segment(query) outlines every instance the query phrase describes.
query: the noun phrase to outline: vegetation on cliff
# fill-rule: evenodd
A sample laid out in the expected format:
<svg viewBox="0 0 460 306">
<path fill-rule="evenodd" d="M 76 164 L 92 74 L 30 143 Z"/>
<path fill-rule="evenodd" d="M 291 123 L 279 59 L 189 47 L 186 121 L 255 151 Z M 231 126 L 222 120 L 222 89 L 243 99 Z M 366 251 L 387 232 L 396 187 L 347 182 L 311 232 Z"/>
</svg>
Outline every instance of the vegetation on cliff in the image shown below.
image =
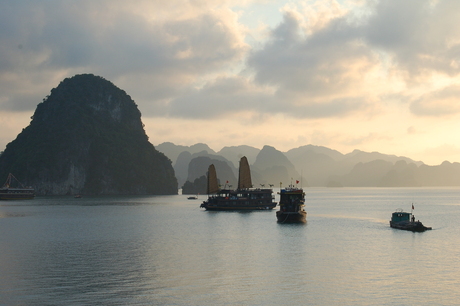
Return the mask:
<svg viewBox="0 0 460 306">
<path fill-rule="evenodd" d="M 162 153 L 158 152 L 148 140 L 141 121 L 141 114 L 133 100 L 122 90 L 103 78 L 89 74 L 84 74 L 65 79 L 37 107 L 30 123 L 6 148 L 0 158 L 0 179 L 5 178 L 10 171 L 25 184 L 35 187 L 38 194 L 50 194 L 54 195 L 79 193 L 86 194 L 177 194 L 177 182 L 170 160 Z"/>
</svg>

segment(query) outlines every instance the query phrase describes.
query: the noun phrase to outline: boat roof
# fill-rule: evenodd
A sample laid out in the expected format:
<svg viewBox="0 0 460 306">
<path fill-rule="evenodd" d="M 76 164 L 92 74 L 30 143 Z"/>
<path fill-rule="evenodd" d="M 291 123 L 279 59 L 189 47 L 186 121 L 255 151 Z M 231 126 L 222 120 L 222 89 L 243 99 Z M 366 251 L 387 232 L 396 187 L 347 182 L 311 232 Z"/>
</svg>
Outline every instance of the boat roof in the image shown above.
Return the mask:
<svg viewBox="0 0 460 306">
<path fill-rule="evenodd" d="M 393 214 L 403 214 L 412 215 L 412 213 L 402 211 L 401 209 L 401 211 L 397 210 L 398 211 L 393 212 Z"/>
<path fill-rule="evenodd" d="M 219 190 L 219 193 L 264 193 L 273 192 L 273 190 L 271 189 L 249 188 L 251 189 L 235 189 L 237 190 L 231 189 L 223 189 Z"/>
<path fill-rule="evenodd" d="M 286 189 L 281 189 L 279 193 L 281 194 L 288 193 L 303 193 L 303 189 L 301 188 L 284 188 Z"/>
</svg>

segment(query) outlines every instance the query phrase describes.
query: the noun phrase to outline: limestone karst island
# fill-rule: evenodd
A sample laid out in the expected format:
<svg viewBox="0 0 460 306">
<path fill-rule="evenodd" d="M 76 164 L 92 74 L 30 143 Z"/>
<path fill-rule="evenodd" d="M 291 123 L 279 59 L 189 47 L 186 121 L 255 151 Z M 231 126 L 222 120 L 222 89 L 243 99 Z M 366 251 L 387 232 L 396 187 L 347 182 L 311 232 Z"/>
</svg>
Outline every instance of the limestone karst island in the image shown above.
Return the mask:
<svg viewBox="0 0 460 306">
<path fill-rule="evenodd" d="M 33 186 L 37 195 L 63 195 L 84 194 L 99 195 L 132 194 L 177 194 L 178 187 L 171 161 L 162 153 L 158 152 L 150 142 L 144 130 L 139 109 L 129 95 L 104 78 L 90 74 L 82 74 L 63 80 L 37 107 L 28 126 L 13 141 L 8 144 L 0 158 L 0 180 L 5 178 L 12 172 L 24 185 Z"/>
</svg>

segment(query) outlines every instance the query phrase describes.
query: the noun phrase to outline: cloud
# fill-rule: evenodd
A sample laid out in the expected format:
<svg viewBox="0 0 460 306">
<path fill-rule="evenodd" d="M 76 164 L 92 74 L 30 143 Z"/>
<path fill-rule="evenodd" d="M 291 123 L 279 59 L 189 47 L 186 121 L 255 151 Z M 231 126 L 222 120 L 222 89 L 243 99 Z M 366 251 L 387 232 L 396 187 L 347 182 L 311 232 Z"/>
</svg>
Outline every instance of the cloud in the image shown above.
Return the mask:
<svg viewBox="0 0 460 306">
<path fill-rule="evenodd" d="M 283 20 L 269 32 L 268 39 L 254 48 L 245 43 L 246 28 L 238 21 L 238 14 L 232 11 L 228 2 L 188 1 L 175 0 L 168 2 L 135 1 L 129 4 L 123 1 L 43 1 L 39 2 L 7 1 L 0 4 L 0 80 L 7 80 L 1 88 L 0 103 L 5 110 L 31 110 L 63 78 L 79 73 L 94 73 L 109 79 L 132 95 L 141 107 L 144 116 L 201 117 L 231 114 L 234 110 L 268 114 L 285 114 L 310 118 L 345 116 L 371 111 L 383 95 L 400 94 L 397 90 L 388 88 L 388 83 L 407 82 L 405 86 L 410 86 L 409 76 L 432 71 L 454 75 L 458 73 L 459 30 L 447 24 L 458 17 L 456 1 L 387 1 L 369 2 L 359 8 L 360 12 L 368 11 L 360 16 L 335 1 L 310 1 L 305 4 L 290 4 L 283 7 Z M 41 93 L 40 100 L 33 100 L 37 93 Z M 39 75 L 52 76 L 39 79 Z M 251 2 L 241 1 L 242 6 Z"/>
<path fill-rule="evenodd" d="M 226 128 L 218 132 L 224 136 L 217 139 L 231 139 L 264 144 L 261 135 L 270 131 L 266 139 L 291 145 L 301 139 L 310 139 L 318 144 L 342 144 L 342 151 L 357 145 L 361 147 L 383 143 L 398 147 L 415 140 L 430 142 L 430 146 L 438 145 L 441 140 L 435 134 L 444 136 L 442 143 L 457 142 L 452 132 L 457 126 L 460 73 L 460 27 L 454 26 L 460 18 L 460 2 L 451 0 L 387 0 L 359 1 L 311 0 L 302 1 L 216 0 L 152 0 L 98 0 L 42 1 L 8 0 L 0 2 L 0 110 L 5 118 L 11 111 L 26 117 L 18 125 L 28 121 L 34 109 L 64 78 L 83 73 L 91 73 L 102 76 L 127 92 L 139 106 L 145 122 L 159 122 L 153 127 L 169 131 L 165 141 L 190 140 L 191 136 L 177 135 L 184 132 L 166 125 L 175 125 L 187 130 L 192 124 L 204 126 L 194 139 L 198 142 L 207 142 L 201 136 L 224 120 Z M 1 130 L 18 131 L 23 128 L 10 123 L 0 123 Z M 165 137 L 151 130 L 150 135 Z"/>
<path fill-rule="evenodd" d="M 141 107 L 144 116 L 164 116 L 192 117 L 230 113 L 235 109 L 264 113 L 284 113 L 296 116 L 319 117 L 340 115 L 367 108 L 368 98 L 355 90 L 362 76 L 373 69 L 375 57 L 360 41 L 355 29 L 349 25 L 339 9 L 333 8 L 331 15 L 321 6 L 316 21 L 310 23 L 310 37 L 305 37 L 306 20 L 299 12 L 286 10 L 282 23 L 272 31 L 271 38 L 260 50 L 249 53 L 249 46 L 244 42 L 245 28 L 238 23 L 237 15 L 224 6 L 210 6 L 205 0 L 194 5 L 184 1 L 175 1 L 175 5 L 157 4 L 141 1 L 137 5 L 128 5 L 122 1 L 74 2 L 53 1 L 28 3 L 17 1 L 4 4 L 3 16 L 6 30 L 0 32 L 1 41 L 12 41 L 0 48 L 5 64 L 0 66 L 0 78 L 9 75 L 27 82 L 26 72 L 55 75 L 39 82 L 43 98 L 61 79 L 79 73 L 94 73 L 109 79 L 132 95 Z M 20 97 L 21 82 L 13 82 L 3 90 L 2 106 L 14 110 L 33 109 L 38 102 L 31 96 Z M 228 74 L 238 65 L 251 73 L 244 75 Z M 225 97 L 227 88 L 234 88 L 235 98 Z M 244 59 L 248 53 L 247 70 L 244 66 Z M 313 19 L 314 13 L 310 10 L 308 14 Z"/>
<path fill-rule="evenodd" d="M 306 21 L 306 9 L 291 8 L 285 12 L 283 21 L 272 32 L 270 38 L 262 48 L 251 53 L 247 61 L 248 67 L 254 71 L 254 79 L 257 84 L 276 88 L 275 98 L 292 108 L 296 114 L 311 117 L 341 116 L 372 111 L 377 103 L 386 97 L 398 95 L 401 101 L 413 100 L 422 93 L 426 96 L 438 97 L 438 103 L 420 99 L 411 104 L 411 111 L 416 114 L 446 115 L 457 110 L 454 101 L 455 94 L 445 93 L 443 98 L 439 93 L 433 94 L 439 87 L 435 80 L 440 80 L 440 74 L 448 75 L 447 84 L 458 81 L 460 53 L 460 31 L 451 25 L 460 18 L 460 2 L 450 1 L 426 1 L 410 0 L 405 2 L 395 1 L 382 1 L 368 2 L 369 7 L 359 9 L 368 13 L 358 16 L 352 11 L 347 12 L 338 9 L 326 11 L 322 9 L 317 12 L 316 19 Z M 308 17 L 314 15 L 310 8 Z M 331 7 L 335 8 L 333 0 Z"/>
<path fill-rule="evenodd" d="M 460 98 L 460 86 L 456 85 L 454 86 L 450 86 L 438 91 L 428 93 L 417 99 L 410 104 L 410 109 L 413 114 L 420 116 L 430 116 L 434 117 L 439 116 L 451 116 L 460 113 L 459 96 Z"/>
<path fill-rule="evenodd" d="M 253 85 L 248 79 L 241 77 L 220 77 L 208 83 L 203 87 L 197 90 L 191 90 L 179 98 L 171 102 L 168 107 L 170 111 L 169 116 L 189 117 L 198 119 L 209 118 L 215 118 L 231 116 L 239 117 L 244 112 L 251 111 L 264 112 L 273 111 L 273 108 L 280 108 L 273 104 L 273 97 L 269 94 L 269 90 L 265 91 Z"/>
<path fill-rule="evenodd" d="M 368 99 L 367 94 L 362 87 L 365 83 L 366 75 L 370 75 L 378 64 L 377 58 L 368 47 L 361 43 L 359 29 L 350 24 L 346 18 L 333 19 L 322 28 L 308 35 L 304 31 L 301 26 L 302 21 L 298 19 L 298 15 L 286 11 L 283 22 L 273 31 L 271 38 L 263 49 L 252 52 L 248 60 L 248 67 L 254 70 L 256 83 L 265 86 L 271 86 L 277 88 L 275 95 L 280 102 L 294 109 L 293 113 L 305 115 L 312 117 L 335 116 L 345 115 L 351 112 L 368 108 L 367 103 Z"/>
<path fill-rule="evenodd" d="M 123 1 L 42 1 L 38 2 L 7 1 L 0 3 L 0 78 L 21 79 L 28 83 L 27 73 L 38 72 L 45 75 L 49 73 L 65 77 L 80 73 L 94 73 L 109 79 L 129 92 L 129 88 L 124 88 L 125 83 L 131 85 L 130 78 L 141 78 L 150 83 L 142 92 L 147 91 L 149 95 L 148 99 L 150 103 L 161 102 L 165 95 L 170 99 L 177 97 L 183 87 L 189 86 L 211 74 L 227 69 L 242 58 L 247 47 L 244 41 L 237 23 L 237 15 L 228 9 L 209 7 L 199 3 L 194 6 L 186 1 L 171 1 L 170 5 L 140 1 L 128 4 Z M 2 87 L 0 101 L 15 99 L 15 103 L 6 103 L 10 109 L 24 109 L 16 102 L 21 98 L 16 94 L 23 85 L 18 81 L 14 87 Z M 58 83 L 49 81 L 41 86 L 47 86 L 47 92 Z M 29 108 L 33 109 L 39 101 L 29 101 Z M 136 4 L 142 4 L 148 13 L 140 11 Z M 178 93 L 164 88 L 179 88 Z"/>
<path fill-rule="evenodd" d="M 306 38 L 303 30 L 301 16 L 297 13 L 287 11 L 281 24 L 272 31 L 270 39 L 261 49 L 252 51 L 249 55 L 246 68 L 240 75 L 220 76 L 208 81 L 202 87 L 186 90 L 177 98 L 163 106 L 170 117 L 213 118 L 240 115 L 243 111 L 261 114 L 284 114 L 294 117 L 319 118 L 347 115 L 358 110 L 362 111 L 370 109 L 369 98 L 355 87 L 361 86 L 363 74 L 374 72 L 376 58 L 371 51 L 362 45 L 354 28 L 343 19 L 332 20 L 322 29 Z M 317 29 L 320 22 L 318 20 L 314 23 Z"/>
<path fill-rule="evenodd" d="M 407 133 L 410 134 L 416 134 L 417 132 L 416 128 L 413 126 L 411 126 L 407 128 Z"/>
<path fill-rule="evenodd" d="M 8 143 L 14 139 L 20 133 L 23 128 L 29 124 L 31 120 L 30 115 L 26 113 L 26 114 L 19 112 L 12 113 L 8 112 L 0 111 L 0 120 L 2 129 L 2 133 L 0 135 L 0 143 L 4 144 Z M 0 151 L 3 151 L 4 147 L 0 147 Z"/>
<path fill-rule="evenodd" d="M 453 26 L 460 19 L 460 2 L 448 0 L 443 1 L 419 0 L 408 0 L 406 1 L 377 1 L 367 22 L 363 27 L 366 42 L 371 46 L 386 52 L 391 56 L 397 69 L 401 70 L 406 73 L 408 78 L 418 77 L 436 72 L 440 72 L 455 77 L 460 71 L 459 60 L 460 42 L 459 38 L 460 28 Z"/>
</svg>

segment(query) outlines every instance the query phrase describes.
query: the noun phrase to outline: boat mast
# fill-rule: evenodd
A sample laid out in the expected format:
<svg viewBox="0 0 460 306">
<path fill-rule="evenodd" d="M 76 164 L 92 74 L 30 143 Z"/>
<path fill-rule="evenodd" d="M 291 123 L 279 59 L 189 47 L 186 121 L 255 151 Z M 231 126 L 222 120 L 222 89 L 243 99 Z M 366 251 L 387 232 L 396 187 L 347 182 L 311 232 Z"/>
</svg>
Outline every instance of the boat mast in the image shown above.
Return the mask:
<svg viewBox="0 0 460 306">
<path fill-rule="evenodd" d="M 25 188 L 23 184 L 11 173 L 9 173 L 7 178 L 3 186 L 4 188 L 8 188 L 12 187 L 12 183 L 15 182 L 18 184 L 19 184 L 20 188 Z"/>
</svg>

